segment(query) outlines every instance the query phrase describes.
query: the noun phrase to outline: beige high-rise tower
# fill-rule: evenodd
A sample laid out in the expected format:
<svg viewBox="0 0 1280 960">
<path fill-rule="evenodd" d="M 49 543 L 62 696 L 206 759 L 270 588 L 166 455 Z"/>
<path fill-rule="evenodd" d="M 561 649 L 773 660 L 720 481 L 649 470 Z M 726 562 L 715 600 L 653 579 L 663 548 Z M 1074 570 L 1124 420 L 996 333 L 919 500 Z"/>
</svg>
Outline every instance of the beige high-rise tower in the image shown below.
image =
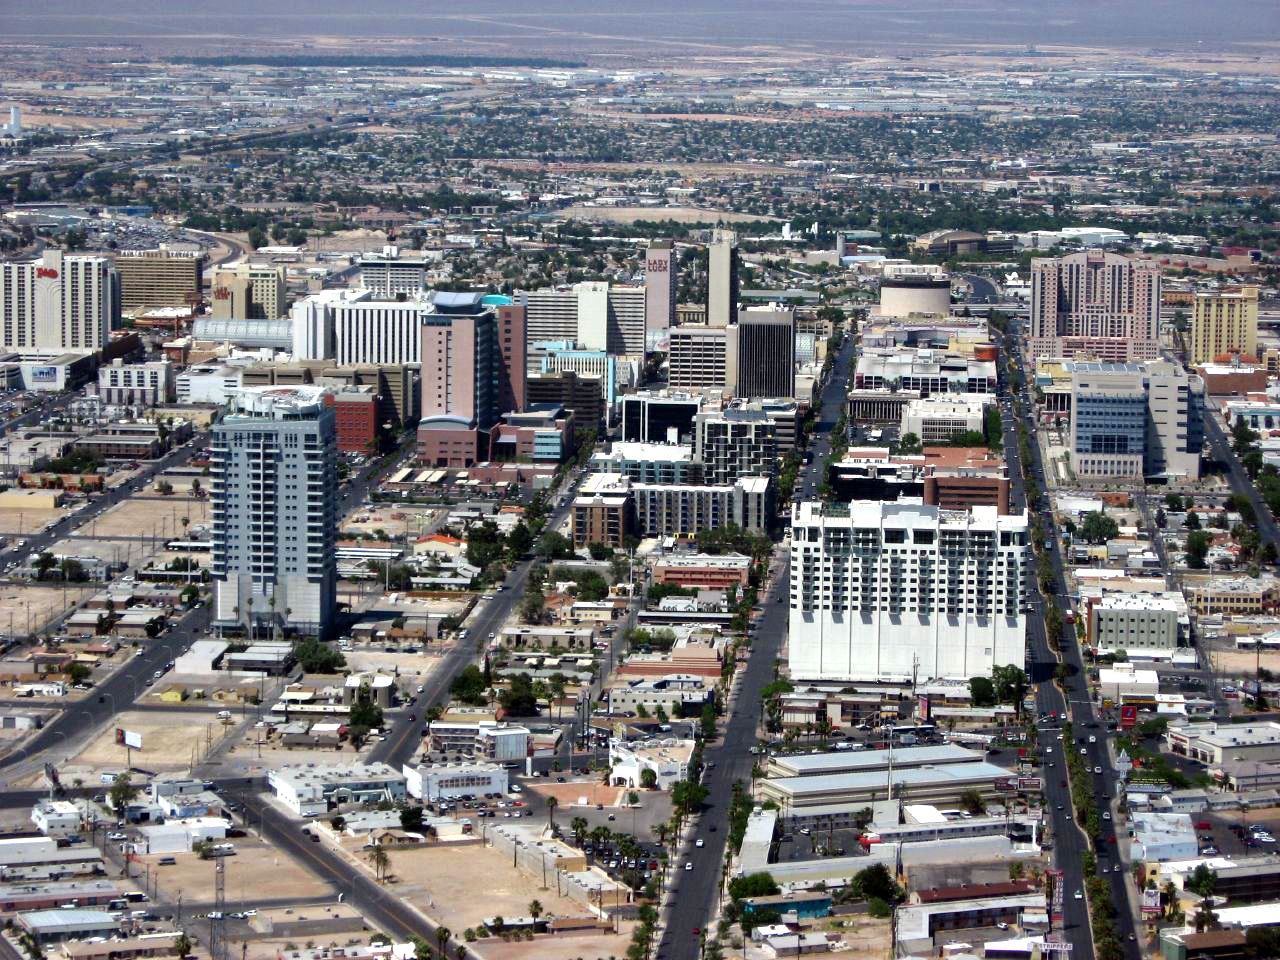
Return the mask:
<svg viewBox="0 0 1280 960">
<path fill-rule="evenodd" d="M 708 247 L 707 310 L 706 323 L 708 327 L 724 328 L 736 320 L 739 289 L 738 277 L 739 255 L 736 236 L 732 231 L 715 229 Z"/>
<path fill-rule="evenodd" d="M 1196 294 L 1189 347 L 1190 360 L 1194 364 L 1209 363 L 1222 356 L 1251 358 L 1256 356 L 1259 301 L 1259 287 L 1247 286 L 1239 289 L 1221 292 Z"/>
</svg>

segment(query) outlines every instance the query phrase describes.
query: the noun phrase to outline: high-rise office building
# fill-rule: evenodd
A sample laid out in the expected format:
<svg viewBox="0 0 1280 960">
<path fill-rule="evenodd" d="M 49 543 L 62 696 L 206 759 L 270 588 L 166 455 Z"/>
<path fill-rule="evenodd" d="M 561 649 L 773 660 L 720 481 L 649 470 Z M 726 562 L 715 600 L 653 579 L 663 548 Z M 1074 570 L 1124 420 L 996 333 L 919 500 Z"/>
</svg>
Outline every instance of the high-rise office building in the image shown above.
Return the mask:
<svg viewBox="0 0 1280 960">
<path fill-rule="evenodd" d="M 22 352 L 90 352 L 100 350 L 107 344 L 110 331 L 119 321 L 119 280 L 111 257 L 88 254 L 67 254 L 57 249 L 45 251 L 40 261 L 0 262 L 0 348 Z"/>
<path fill-rule="evenodd" d="M 498 399 L 498 409 L 500 413 L 524 411 L 526 404 L 527 352 L 525 307 L 516 305 L 502 305 L 496 309 L 497 334 L 499 351 L 503 358 L 502 377 L 499 384 Z"/>
<path fill-rule="evenodd" d="M 115 255 L 115 267 L 119 276 L 121 308 L 127 310 L 155 307 L 193 307 L 200 301 L 204 255 L 201 251 L 173 251 L 157 249 L 140 251 L 118 251 Z"/>
<path fill-rule="evenodd" d="M 673 243 L 669 240 L 658 240 L 651 243 L 646 251 L 645 262 L 645 327 L 648 335 L 667 330 L 676 323 L 677 279 L 677 261 Z"/>
<path fill-rule="evenodd" d="M 331 628 L 336 608 L 336 577 L 337 475 L 335 414 L 325 405 L 323 388 L 309 386 L 242 388 L 211 430 L 212 572 L 215 589 L 215 623 L 228 627 L 264 624 L 324 637 Z"/>
<path fill-rule="evenodd" d="M 483 303 L 480 293 L 437 293 L 431 298 L 436 311 L 426 317 L 422 328 L 421 417 L 418 432 L 418 456 L 424 463 L 446 467 L 470 467 L 487 448 L 487 433 L 499 419 L 501 388 L 515 353 L 506 351 L 499 335 L 499 324 L 493 308 Z"/>
<path fill-rule="evenodd" d="M 370 298 L 329 300 L 328 307 L 332 310 L 336 359 L 339 364 L 419 364 L 422 359 L 422 328 L 427 319 L 437 311 L 430 299 L 424 297 L 407 301 L 377 300 Z"/>
<path fill-rule="evenodd" d="M 1163 359 L 1141 364 L 1078 362 L 1070 364 L 1071 390 L 1070 464 L 1074 473 L 1083 480 L 1116 479 L 1140 480 L 1144 477 L 1173 477 L 1198 481 L 1203 440 L 1204 384 L 1198 376 L 1187 372 L 1179 365 Z"/>
<path fill-rule="evenodd" d="M 236 265 L 216 267 L 211 276 L 211 317 L 217 320 L 245 320 L 254 319 L 275 320 L 284 317 L 287 311 L 286 271 L 284 265 L 241 263 Z"/>
<path fill-rule="evenodd" d="M 692 443 L 694 419 L 701 409 L 702 397 L 682 393 L 641 391 L 621 397 L 621 425 L 623 441 L 659 443 Z"/>
<path fill-rule="evenodd" d="M 858 501 L 846 504 L 803 502 L 793 505 L 789 651 L 791 676 L 798 680 L 828 681 L 958 679 L 990 675 L 995 666 L 1024 664 L 1025 626 L 1023 585 L 1028 547 L 1027 514 L 1001 515 L 990 505 L 954 512 L 907 499 L 889 503 Z"/>
<path fill-rule="evenodd" d="M 416 251 L 407 252 L 394 245 L 388 245 L 378 254 L 363 254 L 359 261 L 361 286 L 370 290 L 375 298 L 392 299 L 398 297 L 416 298 L 430 290 L 430 273 L 435 261 Z"/>
<path fill-rule="evenodd" d="M 1161 299 L 1161 270 L 1159 265 L 1096 249 L 1092 249 L 1054 259 L 1035 259 L 1032 264 L 1032 295 L 1030 313 L 1030 347 L 1033 357 L 1058 356 L 1077 357 L 1120 362 L 1154 359 L 1158 354 L 1159 314 Z"/>
<path fill-rule="evenodd" d="M 708 262 L 706 308 L 706 322 L 708 326 L 722 328 L 734 322 L 737 314 L 739 291 L 739 254 L 736 235 L 732 231 L 717 229 L 712 232 L 711 240 L 708 245 Z"/>
<path fill-rule="evenodd" d="M 1240 289 L 1209 293 L 1198 293 L 1195 298 L 1190 341 L 1190 360 L 1192 364 L 1210 363 L 1222 356 L 1250 358 L 1256 357 L 1259 298 L 1259 287 L 1247 286 Z"/>
<path fill-rule="evenodd" d="M 645 332 L 646 288 L 618 286 L 601 281 L 589 281 L 576 284 L 567 289 L 542 289 L 523 294 L 521 300 L 526 310 L 526 339 L 529 346 L 552 341 L 571 341 L 580 349 L 604 351 L 617 355 L 643 356 L 645 352 Z"/>
<path fill-rule="evenodd" d="M 689 324 L 672 327 L 669 332 L 668 369 L 668 384 L 671 389 L 679 391 L 701 390 L 707 388 L 724 389 L 736 381 L 736 372 L 729 370 L 728 328 Z"/>
<path fill-rule="evenodd" d="M 735 373 L 735 379 L 729 385 L 735 396 L 743 398 L 791 398 L 795 391 L 795 319 L 792 310 L 753 309 L 739 311 L 736 325 L 729 331 L 727 368 Z"/>
</svg>

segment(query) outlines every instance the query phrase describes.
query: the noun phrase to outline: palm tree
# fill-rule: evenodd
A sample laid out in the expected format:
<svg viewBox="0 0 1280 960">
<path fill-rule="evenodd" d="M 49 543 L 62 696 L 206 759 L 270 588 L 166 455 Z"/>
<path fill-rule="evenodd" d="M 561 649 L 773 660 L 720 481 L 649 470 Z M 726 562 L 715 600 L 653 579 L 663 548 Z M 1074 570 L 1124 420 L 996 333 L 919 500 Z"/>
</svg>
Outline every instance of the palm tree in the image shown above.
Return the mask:
<svg viewBox="0 0 1280 960">
<path fill-rule="evenodd" d="M 554 815 L 555 811 L 558 806 L 558 799 L 552 795 L 548 800 L 549 827 L 554 828 Z"/>
<path fill-rule="evenodd" d="M 375 845 L 368 854 L 367 858 L 374 869 L 376 879 L 380 882 L 384 879 L 386 870 L 389 864 L 389 857 L 384 848 L 380 845 Z"/>
<path fill-rule="evenodd" d="M 448 927 L 441 925 L 436 929 L 437 952 L 439 957 L 443 960 L 446 956 L 446 947 L 451 935 L 451 931 Z"/>
<path fill-rule="evenodd" d="M 539 900 L 535 899 L 529 902 L 528 910 L 531 917 L 535 923 L 544 911 L 543 906 Z"/>
<path fill-rule="evenodd" d="M 571 829 L 577 846 L 582 847 L 588 826 L 588 821 L 584 818 L 579 816 L 573 818 L 571 822 Z"/>
</svg>

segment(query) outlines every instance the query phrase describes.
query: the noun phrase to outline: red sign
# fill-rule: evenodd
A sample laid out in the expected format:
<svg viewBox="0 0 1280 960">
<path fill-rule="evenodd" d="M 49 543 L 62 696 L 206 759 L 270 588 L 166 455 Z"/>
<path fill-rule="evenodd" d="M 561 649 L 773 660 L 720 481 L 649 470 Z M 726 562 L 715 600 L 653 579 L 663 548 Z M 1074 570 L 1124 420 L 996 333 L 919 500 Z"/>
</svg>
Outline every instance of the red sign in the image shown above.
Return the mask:
<svg viewBox="0 0 1280 960">
<path fill-rule="evenodd" d="M 44 267 L 38 267 L 36 270 L 36 278 L 42 278 L 57 279 L 59 275 L 58 271 L 56 269 Z"/>
<path fill-rule="evenodd" d="M 1120 726 L 1123 728 L 1131 728 L 1137 725 L 1137 709 L 1136 705 L 1122 705 L 1120 711 Z"/>
<path fill-rule="evenodd" d="M 664 259 L 651 259 L 647 261 L 647 272 L 668 272 L 668 262 Z"/>
<path fill-rule="evenodd" d="M 218 287 L 213 292 L 213 298 L 217 300 L 226 300 L 230 298 L 230 293 L 229 288 L 223 287 Z"/>
</svg>

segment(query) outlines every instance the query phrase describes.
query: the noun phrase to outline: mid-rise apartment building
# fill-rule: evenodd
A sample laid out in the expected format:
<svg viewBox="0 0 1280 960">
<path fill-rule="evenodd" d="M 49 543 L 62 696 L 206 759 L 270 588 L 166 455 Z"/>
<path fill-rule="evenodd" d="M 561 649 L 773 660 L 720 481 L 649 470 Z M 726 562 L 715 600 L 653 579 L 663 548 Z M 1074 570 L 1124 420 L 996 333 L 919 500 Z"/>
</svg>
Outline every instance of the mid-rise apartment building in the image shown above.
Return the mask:
<svg viewBox="0 0 1280 960">
<path fill-rule="evenodd" d="M 954 434 L 968 432 L 982 433 L 984 429 L 986 412 L 993 402 L 991 395 L 935 395 L 909 400 L 903 410 L 900 425 L 900 435 L 914 434 L 922 443 L 947 443 Z"/>
<path fill-rule="evenodd" d="M 338 364 L 402 364 L 417 365 L 422 362 L 423 328 L 428 318 L 437 312 L 435 306 L 429 297 L 404 301 L 367 299 L 341 299 L 329 301 L 327 308 L 332 311 L 335 343 L 334 355 Z"/>
<path fill-rule="evenodd" d="M 703 482 L 709 484 L 729 484 L 744 476 L 763 476 L 776 474 L 778 454 L 774 422 L 761 411 L 730 408 L 724 410 L 699 413 L 694 420 L 694 456 L 700 462 Z"/>
<path fill-rule="evenodd" d="M 194 307 L 201 300 L 204 257 L 203 251 L 168 250 L 163 249 L 132 251 L 118 251 L 115 255 L 115 264 L 120 283 L 121 309 L 126 311 L 158 307 Z"/>
<path fill-rule="evenodd" d="M 1033 357 L 1055 356 L 1088 358 L 1117 362 L 1150 360 L 1158 356 L 1159 314 L 1161 299 L 1161 268 L 1153 262 L 1136 260 L 1096 248 L 1058 258 L 1041 258 L 1032 261 L 1032 293 L 1030 313 L 1030 348 Z"/>
<path fill-rule="evenodd" d="M 895 503 L 857 501 L 847 504 L 798 503 L 793 506 L 790 608 L 790 670 L 796 679 L 841 681 L 988 676 L 995 666 L 1024 663 L 1025 625 L 1023 585 L 1028 547 L 1027 514 L 1001 515 L 995 507 L 979 507 L 952 512 L 907 499 Z"/>
<path fill-rule="evenodd" d="M 211 279 L 211 317 L 216 320 L 275 320 L 285 317 L 287 310 L 286 268 L 281 264 L 242 263 L 229 266 L 215 267 Z"/>
<path fill-rule="evenodd" d="M 210 442 L 213 552 L 211 569 L 215 590 L 215 623 L 226 628 L 258 623 L 324 636 L 330 629 L 336 609 L 336 533 L 337 487 L 335 415 L 324 403 L 324 389 L 315 387 L 242 388 L 212 428 Z"/>
<path fill-rule="evenodd" d="M 25 353 L 95 352 L 107 344 L 110 330 L 118 326 L 120 309 L 119 280 L 114 261 L 110 257 L 88 254 L 68 254 L 56 249 L 45 251 L 41 259 L 32 261 L 11 261 L 0 263 L 0 349 Z"/>
<path fill-rule="evenodd" d="M 1210 363 L 1223 356 L 1252 358 L 1257 356 L 1257 338 L 1259 291 L 1258 286 L 1247 286 L 1240 289 L 1209 293 L 1197 293 L 1194 300 L 1194 310 L 1191 324 L 1190 359 L 1192 364 Z"/>
<path fill-rule="evenodd" d="M 668 355 L 668 384 L 672 391 L 696 391 L 710 388 L 720 390 L 729 388 L 732 381 L 729 368 L 728 345 L 729 329 L 725 326 L 720 327 L 686 324 L 670 328 Z M 736 371 L 732 371 L 732 379 L 736 379 Z"/>
<path fill-rule="evenodd" d="M 125 364 L 122 359 L 116 358 L 111 364 L 98 368 L 98 394 L 105 403 L 135 406 L 152 406 L 173 401 L 175 392 L 175 379 L 172 364 L 167 360 L 130 364 Z"/>
</svg>

